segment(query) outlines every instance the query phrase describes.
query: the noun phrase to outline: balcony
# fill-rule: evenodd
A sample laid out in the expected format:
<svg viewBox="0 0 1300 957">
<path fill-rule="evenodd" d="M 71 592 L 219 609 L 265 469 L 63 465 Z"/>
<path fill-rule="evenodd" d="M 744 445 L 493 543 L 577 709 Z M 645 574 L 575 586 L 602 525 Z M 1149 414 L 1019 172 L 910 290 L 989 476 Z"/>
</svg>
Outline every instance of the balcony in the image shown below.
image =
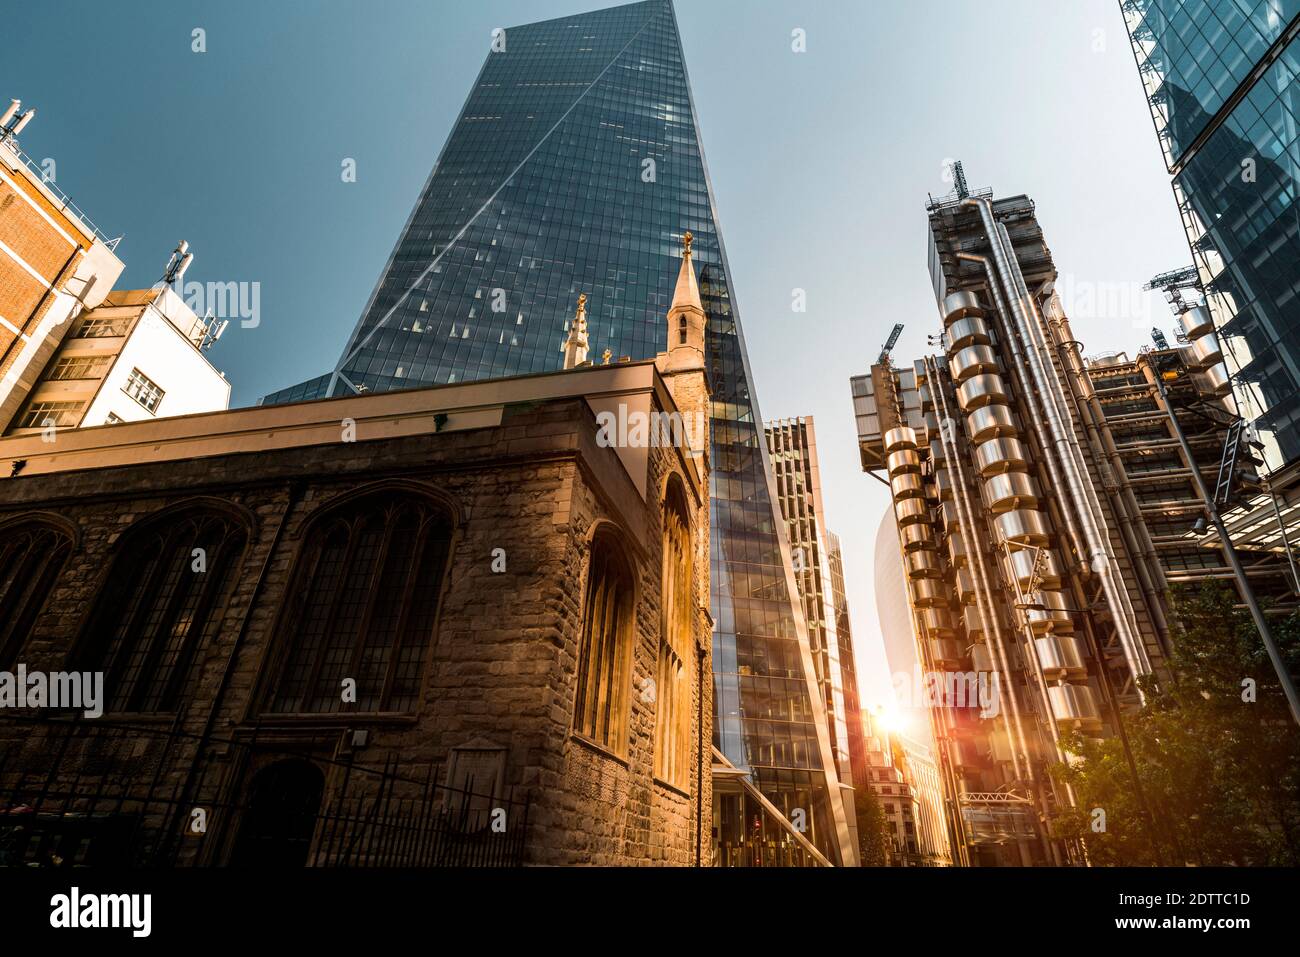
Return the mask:
<svg viewBox="0 0 1300 957">
<path fill-rule="evenodd" d="M 972 316 L 967 318 L 957 320 L 950 325 L 947 331 L 947 340 L 949 353 L 974 345 L 988 345 L 992 342 L 986 322 L 981 318 Z"/>
<path fill-rule="evenodd" d="M 1025 509 L 1017 509 L 997 515 L 994 520 L 994 524 L 1001 541 L 1011 544 L 1026 546 L 1044 546 L 1048 544 L 1049 532 L 1046 518 L 1041 512 Z"/>
<path fill-rule="evenodd" d="M 949 595 L 945 583 L 932 579 L 917 579 L 912 582 L 913 603 L 918 608 L 947 608 L 949 604 Z"/>
<path fill-rule="evenodd" d="M 1029 590 L 1032 584 L 1031 580 L 1037 553 L 1029 548 L 1010 552 L 1008 559 L 1008 571 L 1022 590 Z M 1060 586 L 1061 578 L 1058 564 L 1054 552 L 1044 551 L 1044 560 L 1039 569 L 1040 579 L 1036 587 L 1056 588 Z"/>
<path fill-rule="evenodd" d="M 1190 347 L 1189 365 L 1197 369 L 1204 369 L 1221 362 L 1223 358 L 1222 352 L 1216 335 L 1208 334 L 1195 340 Z"/>
<path fill-rule="evenodd" d="M 967 291 L 960 291 L 949 294 L 944 300 L 943 310 L 945 325 L 949 325 L 968 316 L 982 317 L 984 312 L 975 293 Z"/>
<path fill-rule="evenodd" d="M 1028 467 L 1029 451 L 1019 439 L 1008 437 L 987 441 L 977 447 L 975 457 L 977 466 L 982 476 L 989 476 L 1011 471 L 1023 471 Z M 1005 407 L 988 407 L 984 412 L 996 408 L 1002 408 L 1008 412 Z"/>
<path fill-rule="evenodd" d="M 1008 395 L 1002 377 L 996 374 L 983 374 L 974 376 L 960 385 L 957 390 L 957 400 L 963 411 L 968 412 L 990 405 L 1007 405 Z"/>
<path fill-rule="evenodd" d="M 975 443 L 982 443 L 999 437 L 1011 437 L 1019 435 L 1012 411 L 1004 404 L 984 405 L 970 413 L 967 419 L 968 432 Z"/>
<path fill-rule="evenodd" d="M 904 473 L 891 477 L 890 481 L 891 489 L 896 500 L 912 497 L 924 497 L 924 485 L 921 475 L 913 473 Z"/>
<path fill-rule="evenodd" d="M 917 451 L 905 449 L 888 454 L 887 460 L 887 469 L 891 476 L 906 473 L 921 473 L 921 461 Z"/>
<path fill-rule="evenodd" d="M 1198 305 L 1191 308 L 1179 315 L 1178 319 L 1182 334 L 1190 341 L 1194 341 L 1207 333 L 1212 332 L 1214 328 L 1209 311 L 1203 306 Z"/>
<path fill-rule="evenodd" d="M 1026 622 L 1035 634 L 1054 633 L 1070 633 L 1074 631 L 1074 623 L 1064 593 L 1057 591 L 1044 591 L 1038 596 L 1040 607 L 1032 607 L 1025 610 Z"/>
<path fill-rule="evenodd" d="M 890 453 L 903 450 L 915 450 L 918 444 L 915 430 L 906 426 L 902 426 L 889 430 L 885 435 L 883 441 L 885 452 Z"/>
<path fill-rule="evenodd" d="M 940 668 L 960 667 L 964 665 L 966 660 L 965 648 L 962 642 L 954 638 L 946 638 L 942 639 L 932 639 L 929 644 L 931 658 L 935 667 Z"/>
<path fill-rule="evenodd" d="M 951 612 L 945 607 L 920 609 L 919 614 L 924 633 L 932 638 L 951 638 L 956 636 L 956 627 Z"/>
<path fill-rule="evenodd" d="M 1196 377 L 1196 383 L 1202 392 L 1219 397 L 1227 396 L 1231 391 L 1231 379 L 1225 363 L 1219 362 L 1207 368 Z"/>
<path fill-rule="evenodd" d="M 987 507 L 996 515 L 1015 509 L 1033 509 L 1037 507 L 1039 498 L 1036 484 L 1030 476 L 1020 472 L 1007 472 L 989 477 L 983 484 L 983 496 Z"/>
<path fill-rule="evenodd" d="M 920 498 L 907 498 L 898 501 L 895 506 L 896 521 L 900 528 L 908 525 L 929 521 L 929 509 L 924 499 Z"/>
<path fill-rule="evenodd" d="M 943 570 L 937 551 L 919 549 L 910 553 L 906 557 L 906 563 L 908 576 L 915 581 L 921 579 L 937 579 L 943 577 Z"/>
<path fill-rule="evenodd" d="M 1096 699 L 1091 688 L 1087 685 L 1063 684 L 1047 688 L 1048 696 L 1053 714 L 1058 724 L 1066 728 L 1079 728 L 1085 730 L 1096 731 L 1100 729 L 1102 723 Z"/>
<path fill-rule="evenodd" d="M 950 359 L 949 370 L 953 381 L 959 384 L 977 375 L 998 372 L 999 366 L 996 354 L 989 345 L 973 345 L 960 350 Z"/>
<path fill-rule="evenodd" d="M 1067 635 L 1050 635 L 1034 639 L 1035 650 L 1044 676 L 1049 679 L 1072 677 L 1085 677 L 1087 672 L 1082 646 L 1078 639 Z"/>
<path fill-rule="evenodd" d="M 900 537 L 904 550 L 909 552 L 920 549 L 936 550 L 937 546 L 932 528 L 927 524 L 913 524 L 899 529 Z"/>
</svg>

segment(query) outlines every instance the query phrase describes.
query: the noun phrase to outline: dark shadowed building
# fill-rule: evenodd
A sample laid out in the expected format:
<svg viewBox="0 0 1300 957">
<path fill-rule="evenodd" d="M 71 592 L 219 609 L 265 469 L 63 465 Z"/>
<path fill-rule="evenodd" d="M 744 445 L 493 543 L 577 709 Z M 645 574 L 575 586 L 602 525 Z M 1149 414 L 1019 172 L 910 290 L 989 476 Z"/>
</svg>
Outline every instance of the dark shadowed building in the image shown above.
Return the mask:
<svg viewBox="0 0 1300 957">
<path fill-rule="evenodd" d="M 690 328 L 656 359 L 479 382 L 73 430 L 0 439 L 5 478 L 0 480 L 0 672 L 103 674 L 102 717 L 71 707 L 6 710 L 0 720 L 0 858 L 10 863 L 314 865 L 563 864 L 709 864 L 711 857 L 712 697 L 708 562 L 707 392 L 699 304 L 675 302 L 668 322 Z M 671 443 L 642 441 L 605 423 L 682 420 Z"/>
</svg>

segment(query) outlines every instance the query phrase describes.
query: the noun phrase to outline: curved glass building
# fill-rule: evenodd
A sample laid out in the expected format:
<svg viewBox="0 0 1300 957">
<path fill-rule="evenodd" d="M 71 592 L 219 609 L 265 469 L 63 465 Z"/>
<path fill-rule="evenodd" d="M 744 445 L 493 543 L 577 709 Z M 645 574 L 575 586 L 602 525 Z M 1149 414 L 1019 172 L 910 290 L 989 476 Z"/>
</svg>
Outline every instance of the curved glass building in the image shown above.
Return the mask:
<svg viewBox="0 0 1300 957">
<path fill-rule="evenodd" d="M 1300 0 L 1122 0 L 1121 6 L 1199 276 L 1233 379 L 1242 415 L 1256 425 L 1270 472 L 1300 461 L 1300 82 Z"/>
</svg>

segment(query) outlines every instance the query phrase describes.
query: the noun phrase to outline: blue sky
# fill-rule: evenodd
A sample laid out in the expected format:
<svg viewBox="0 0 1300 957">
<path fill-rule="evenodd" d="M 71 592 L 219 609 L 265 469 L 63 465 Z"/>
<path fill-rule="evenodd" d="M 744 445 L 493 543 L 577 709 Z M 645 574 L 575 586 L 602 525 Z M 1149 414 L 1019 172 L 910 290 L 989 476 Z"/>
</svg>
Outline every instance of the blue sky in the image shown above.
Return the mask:
<svg viewBox="0 0 1300 957">
<path fill-rule="evenodd" d="M 884 701 L 891 685 L 879 643 L 871 580 L 871 547 L 888 497 L 859 467 L 847 378 L 868 368 L 895 321 L 907 326 L 894 355 L 904 361 L 921 355 L 939 324 L 925 264 L 925 196 L 945 193 L 944 161 L 961 158 L 972 185 L 1032 195 L 1059 268 L 1065 305 L 1090 353 L 1138 348 L 1153 320 L 1171 327 L 1163 301 L 1136 288 L 1152 274 L 1187 263 L 1189 257 L 1116 0 L 817 0 L 676 0 L 687 58 L 762 414 L 768 419 L 814 415 L 830 523 L 842 537 L 865 700 Z M 178 239 L 188 239 L 196 255 L 191 280 L 261 283 L 261 325 L 231 328 L 210 355 L 231 381 L 237 406 L 333 367 L 487 52 L 492 29 L 609 6 L 586 0 L 316 0 L 103 3 L 76 1 L 22 5 L 7 12 L 0 94 L 39 108 L 22 146 L 35 160 L 55 159 L 59 184 L 109 236 L 123 235 L 124 287 L 155 283 Z M 193 29 L 206 30 L 207 53 L 191 52 Z M 806 31 L 807 52 L 791 52 L 791 30 Z M 807 290 L 807 313 L 790 309 L 795 288 Z M 357 182 L 341 181 L 343 159 L 356 160 Z"/>
</svg>

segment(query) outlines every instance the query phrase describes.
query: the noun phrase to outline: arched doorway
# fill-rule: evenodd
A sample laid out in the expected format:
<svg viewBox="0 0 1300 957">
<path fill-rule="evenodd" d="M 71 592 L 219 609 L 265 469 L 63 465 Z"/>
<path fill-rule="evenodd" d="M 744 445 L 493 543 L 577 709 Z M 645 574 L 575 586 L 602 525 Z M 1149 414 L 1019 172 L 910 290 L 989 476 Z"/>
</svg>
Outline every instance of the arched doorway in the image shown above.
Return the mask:
<svg viewBox="0 0 1300 957">
<path fill-rule="evenodd" d="M 324 775 L 315 765 L 299 758 L 276 761 L 258 771 L 251 782 L 248 801 L 231 858 L 231 865 L 239 867 L 288 868 L 306 866 L 324 788 Z"/>
</svg>

